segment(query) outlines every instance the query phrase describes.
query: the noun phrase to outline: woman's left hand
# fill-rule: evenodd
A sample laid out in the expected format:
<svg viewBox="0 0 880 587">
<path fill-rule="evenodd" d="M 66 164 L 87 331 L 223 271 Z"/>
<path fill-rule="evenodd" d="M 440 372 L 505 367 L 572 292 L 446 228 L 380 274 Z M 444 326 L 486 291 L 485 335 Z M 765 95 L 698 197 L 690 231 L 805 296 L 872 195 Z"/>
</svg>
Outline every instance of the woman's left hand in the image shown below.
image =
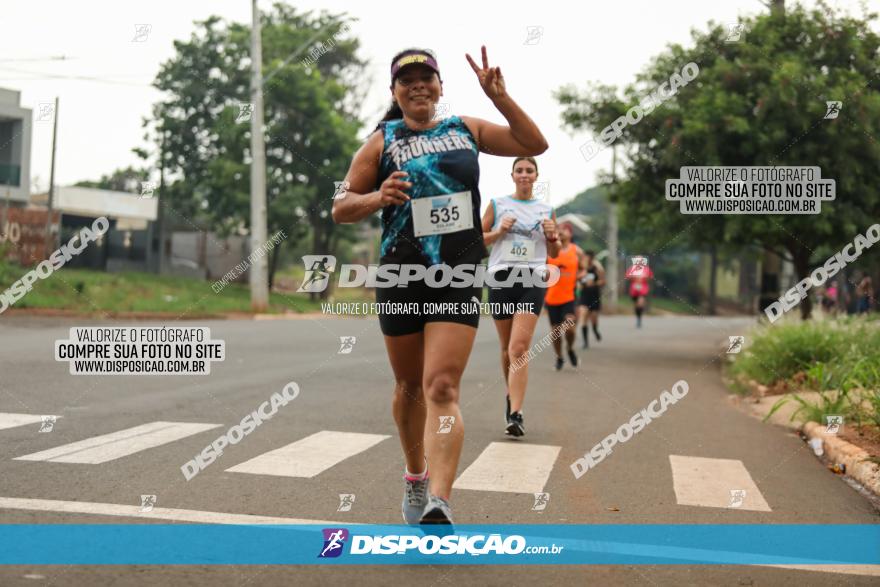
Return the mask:
<svg viewBox="0 0 880 587">
<path fill-rule="evenodd" d="M 480 85 L 485 93 L 490 99 L 495 100 L 506 96 L 506 89 L 503 76 L 499 67 L 489 67 L 488 62 L 486 47 L 482 45 L 481 49 L 482 55 L 482 69 L 478 66 L 469 54 L 465 55 L 472 68 L 477 75 Z"/>
<path fill-rule="evenodd" d="M 542 221 L 542 227 L 546 238 L 550 240 L 554 240 L 558 237 L 557 232 L 557 227 L 555 221 L 549 218 Z"/>
</svg>

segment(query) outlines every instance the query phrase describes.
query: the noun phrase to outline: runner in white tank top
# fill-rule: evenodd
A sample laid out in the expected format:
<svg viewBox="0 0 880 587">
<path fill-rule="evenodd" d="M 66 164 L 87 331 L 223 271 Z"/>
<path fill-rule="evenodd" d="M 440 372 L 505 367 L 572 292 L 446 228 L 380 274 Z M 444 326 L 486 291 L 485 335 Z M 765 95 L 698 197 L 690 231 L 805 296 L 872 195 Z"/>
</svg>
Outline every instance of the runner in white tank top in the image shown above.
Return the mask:
<svg viewBox="0 0 880 587">
<path fill-rule="evenodd" d="M 525 200 L 513 195 L 492 200 L 494 220 L 492 230 L 497 229 L 504 217 L 513 217 L 516 221 L 493 245 L 488 262 L 488 273 L 494 273 L 503 269 L 509 269 L 515 266 L 527 266 L 533 269 L 545 266 L 547 257 L 547 244 L 543 229 L 543 221 L 552 218 L 554 213 L 552 206 L 534 198 Z"/>
<path fill-rule="evenodd" d="M 547 255 L 556 256 L 559 251 L 555 213 L 550 205 L 533 197 L 533 185 L 538 176 L 536 160 L 529 157 L 514 160 L 512 175 L 516 188 L 516 194 L 493 200 L 482 218 L 485 245 L 492 245 L 487 271 L 497 284 L 517 275 L 531 274 L 533 283 L 536 273 L 542 280 L 546 274 Z M 528 381 L 527 356 L 536 324 L 542 308 L 546 290 L 542 287 L 529 287 L 519 281 L 513 284 L 489 289 L 489 299 L 501 345 L 501 363 L 507 386 L 506 434 L 516 437 L 525 434 L 522 413 L 522 406 Z"/>
</svg>

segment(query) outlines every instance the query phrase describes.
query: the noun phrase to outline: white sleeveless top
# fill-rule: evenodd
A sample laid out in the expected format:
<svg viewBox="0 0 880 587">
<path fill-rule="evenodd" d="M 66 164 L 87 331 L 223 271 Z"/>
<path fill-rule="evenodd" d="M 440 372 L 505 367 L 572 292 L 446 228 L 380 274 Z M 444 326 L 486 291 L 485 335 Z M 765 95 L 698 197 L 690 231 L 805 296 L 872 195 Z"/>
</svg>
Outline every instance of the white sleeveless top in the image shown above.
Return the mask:
<svg viewBox="0 0 880 587">
<path fill-rule="evenodd" d="M 516 218 L 516 222 L 504 236 L 493 244 L 488 263 L 488 269 L 490 273 L 517 265 L 526 265 L 533 267 L 546 264 L 547 253 L 545 236 L 541 224 L 544 219 L 552 218 L 553 207 L 539 200 L 519 200 L 511 195 L 491 200 L 494 210 L 494 221 L 492 229 L 496 228 L 504 216 L 512 216 Z"/>
</svg>

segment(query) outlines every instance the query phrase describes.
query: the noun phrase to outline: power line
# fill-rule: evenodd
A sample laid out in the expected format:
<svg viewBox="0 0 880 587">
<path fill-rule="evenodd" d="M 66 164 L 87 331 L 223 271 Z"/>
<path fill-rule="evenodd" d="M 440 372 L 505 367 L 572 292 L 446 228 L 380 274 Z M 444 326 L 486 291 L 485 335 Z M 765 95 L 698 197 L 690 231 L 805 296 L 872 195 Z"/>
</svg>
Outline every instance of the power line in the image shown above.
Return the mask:
<svg viewBox="0 0 880 587">
<path fill-rule="evenodd" d="M 89 76 L 67 75 L 25 70 L 21 69 L 4 66 L 0 66 L 0 70 L 4 70 L 33 75 L 44 76 L 41 78 L 25 78 L 29 80 L 50 79 L 65 79 L 103 83 L 139 87 L 150 87 L 151 83 L 145 83 L 127 82 L 119 80 Z"/>
<path fill-rule="evenodd" d="M 70 60 L 71 58 L 67 56 L 61 55 L 59 56 L 42 57 L 32 58 L 27 58 L 5 59 L 0 59 L 0 62 L 22 62 L 45 61 L 49 61 Z"/>
</svg>

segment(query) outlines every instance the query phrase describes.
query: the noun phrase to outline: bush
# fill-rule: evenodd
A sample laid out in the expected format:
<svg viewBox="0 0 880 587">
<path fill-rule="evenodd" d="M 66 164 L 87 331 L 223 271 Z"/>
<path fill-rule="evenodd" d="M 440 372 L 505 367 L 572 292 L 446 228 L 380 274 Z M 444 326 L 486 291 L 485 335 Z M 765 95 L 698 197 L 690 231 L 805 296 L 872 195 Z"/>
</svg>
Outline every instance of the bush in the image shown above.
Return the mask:
<svg viewBox="0 0 880 587">
<path fill-rule="evenodd" d="M 880 427 L 880 329 L 875 321 L 866 321 L 860 318 L 850 318 L 835 322 L 808 322 L 765 327 L 754 334 L 751 343 L 737 359 L 730 370 L 739 389 L 743 380 L 754 380 L 766 386 L 789 381 L 793 387 L 819 391 L 820 402 L 812 403 L 797 395 L 783 398 L 772 407 L 770 415 L 789 400 L 800 404 L 792 417 L 824 423 L 824 415 L 845 413 L 861 427 L 864 422 Z"/>
</svg>

